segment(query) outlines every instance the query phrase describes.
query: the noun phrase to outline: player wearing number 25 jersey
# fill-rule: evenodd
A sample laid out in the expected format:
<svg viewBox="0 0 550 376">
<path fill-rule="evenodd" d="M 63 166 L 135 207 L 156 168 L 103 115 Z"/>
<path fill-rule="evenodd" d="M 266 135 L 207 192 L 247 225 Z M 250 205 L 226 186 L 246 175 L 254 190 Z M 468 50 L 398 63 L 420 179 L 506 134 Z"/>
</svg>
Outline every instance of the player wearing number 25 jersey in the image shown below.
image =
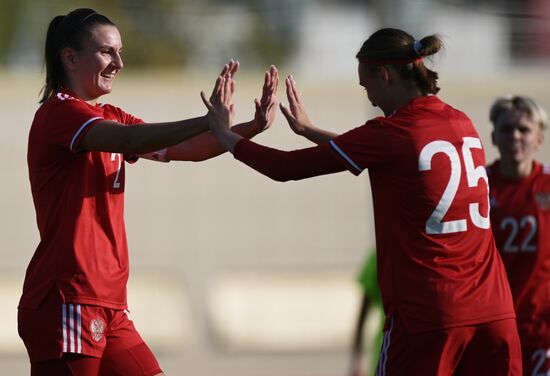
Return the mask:
<svg viewBox="0 0 550 376">
<path fill-rule="evenodd" d="M 375 118 L 364 125 L 333 139 L 323 147 L 347 169 L 356 175 L 368 168 L 372 190 L 378 257 L 379 283 L 387 316 L 398 315 L 408 331 L 413 333 L 456 326 L 478 324 L 492 320 L 514 318 L 511 297 L 503 266 L 498 255 L 490 229 L 487 178 L 485 172 L 484 152 L 478 135 L 472 124 L 464 114 L 447 105 L 434 95 L 415 99 L 386 118 Z"/>
<path fill-rule="evenodd" d="M 502 157 L 487 168 L 490 185 L 491 219 L 494 236 L 505 266 L 512 291 L 517 318 L 518 329 L 522 346 L 524 375 L 545 375 L 550 373 L 550 166 L 542 164 L 534 160 L 534 152 L 542 145 L 544 129 L 547 123 L 547 115 L 543 108 L 530 98 L 522 96 L 499 98 L 493 106 L 491 112 L 491 119 L 494 125 L 493 140 Z"/>
<path fill-rule="evenodd" d="M 383 110 L 385 116 L 372 119 L 361 126 L 341 135 L 336 135 L 313 126 L 306 115 L 295 81 L 289 76 L 286 81 L 289 107 L 283 107 L 283 112 L 294 131 L 317 143 L 316 147 L 288 152 L 265 148 L 230 132 L 230 105 L 224 105 L 223 88 L 220 101 L 214 105 L 206 103 L 213 114 L 210 126 L 217 138 L 239 160 L 266 175 L 281 181 L 304 178 L 347 170 L 356 175 L 367 169 L 371 183 L 375 225 L 379 287 L 387 319 L 377 375 L 521 375 L 521 355 L 510 288 L 490 227 L 487 177 L 484 150 L 476 130 L 466 115 L 437 98 L 436 73 L 427 69 L 422 62 L 422 57 L 431 55 L 439 50 L 441 43 L 437 36 L 430 36 L 418 41 L 405 32 L 395 29 L 382 29 L 370 36 L 358 53 L 359 84 L 365 88 L 370 101 Z"/>
</svg>

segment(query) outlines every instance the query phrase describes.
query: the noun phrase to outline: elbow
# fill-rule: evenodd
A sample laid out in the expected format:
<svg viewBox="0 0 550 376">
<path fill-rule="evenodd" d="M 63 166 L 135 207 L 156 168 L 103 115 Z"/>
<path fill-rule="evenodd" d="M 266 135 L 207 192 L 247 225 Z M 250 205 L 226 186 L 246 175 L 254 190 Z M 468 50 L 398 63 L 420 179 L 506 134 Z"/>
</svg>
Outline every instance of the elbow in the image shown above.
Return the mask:
<svg viewBox="0 0 550 376">
<path fill-rule="evenodd" d="M 272 179 L 278 182 L 286 182 L 290 180 L 291 180 L 291 179 L 284 177 L 276 177 L 272 178 Z"/>
<path fill-rule="evenodd" d="M 279 182 L 286 182 L 290 180 L 291 180 L 289 176 L 282 171 L 276 171 L 263 169 L 250 166 L 251 167 L 256 171 L 268 178 L 274 181 Z"/>
<path fill-rule="evenodd" d="M 175 161 L 198 162 L 202 162 L 212 158 L 214 156 L 211 156 L 200 153 L 178 152 L 168 148 L 166 154 L 167 159 Z"/>
<path fill-rule="evenodd" d="M 188 161 L 193 162 L 201 162 L 205 161 L 209 159 L 211 159 L 211 157 L 207 156 L 191 156 L 188 160 Z"/>
<path fill-rule="evenodd" d="M 291 178 L 291 177 L 285 174 L 280 173 L 276 173 L 276 174 L 269 175 L 270 178 L 275 181 L 280 182 L 286 182 L 294 179 Z"/>
<path fill-rule="evenodd" d="M 292 180 L 297 180 L 295 175 L 285 167 L 287 165 L 282 165 L 276 168 L 274 168 L 266 167 L 268 168 L 260 167 L 249 165 L 251 167 L 262 174 L 275 181 L 280 182 L 286 182 Z"/>
</svg>

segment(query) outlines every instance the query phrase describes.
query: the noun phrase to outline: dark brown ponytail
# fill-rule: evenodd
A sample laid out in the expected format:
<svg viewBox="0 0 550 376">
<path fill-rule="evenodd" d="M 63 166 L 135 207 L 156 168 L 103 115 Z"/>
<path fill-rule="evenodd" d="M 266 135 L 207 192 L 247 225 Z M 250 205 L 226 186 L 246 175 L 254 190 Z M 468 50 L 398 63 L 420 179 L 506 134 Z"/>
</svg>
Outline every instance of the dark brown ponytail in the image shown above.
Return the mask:
<svg viewBox="0 0 550 376">
<path fill-rule="evenodd" d="M 433 35 L 425 37 L 420 40 L 416 40 L 409 34 L 402 30 L 390 28 L 385 28 L 373 33 L 363 44 L 356 57 L 361 63 L 371 66 L 388 65 L 392 65 L 404 79 L 415 83 L 424 94 L 435 94 L 440 90 L 437 84 L 438 74 L 425 66 L 423 62 L 423 58 L 431 56 L 441 50 L 444 45 L 438 35 Z"/>
</svg>

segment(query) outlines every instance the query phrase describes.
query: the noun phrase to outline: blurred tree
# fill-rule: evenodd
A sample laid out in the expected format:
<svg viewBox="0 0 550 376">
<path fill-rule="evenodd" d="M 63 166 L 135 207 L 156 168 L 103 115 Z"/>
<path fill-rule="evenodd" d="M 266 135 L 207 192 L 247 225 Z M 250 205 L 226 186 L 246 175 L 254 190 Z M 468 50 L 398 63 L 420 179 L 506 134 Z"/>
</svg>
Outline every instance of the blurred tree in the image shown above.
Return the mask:
<svg viewBox="0 0 550 376">
<path fill-rule="evenodd" d="M 174 13 L 175 6 L 180 6 L 183 0 L 158 0 L 154 1 L 144 0 L 94 0 L 93 2 L 87 1 L 65 1 L 65 12 L 78 7 L 92 7 L 110 18 L 117 26 L 121 32 L 124 46 L 124 59 L 129 68 L 139 68 L 145 66 L 180 66 L 186 63 L 188 51 L 185 47 L 189 44 L 184 35 L 172 32 L 175 20 Z"/>
<path fill-rule="evenodd" d="M 7 0 L 0 0 L 0 65 L 6 65 L 7 55 L 12 38 L 18 25 L 18 21 L 25 7 L 29 0 L 19 0 L 15 1 Z"/>
<path fill-rule="evenodd" d="M 0 66 L 9 65 L 13 67 L 36 66 L 43 60 L 44 40 L 49 21 L 56 15 L 65 14 L 78 7 L 90 7 L 107 16 L 119 27 L 125 48 L 124 59 L 127 68 L 138 68 L 146 66 L 165 67 L 184 67 L 190 63 L 195 64 L 200 69 L 206 59 L 215 56 L 216 64 L 228 57 L 239 56 L 249 61 L 251 66 L 263 67 L 272 63 L 283 65 L 293 57 L 300 43 L 302 17 L 305 9 L 312 1 L 285 0 L 106 0 L 0 0 Z M 242 17 L 229 14 L 232 8 L 242 10 Z M 319 0 L 323 3 L 340 3 L 336 0 Z M 240 19 L 247 23 L 239 25 L 231 22 Z M 344 0 L 348 4 L 367 0 Z"/>
<path fill-rule="evenodd" d="M 299 44 L 300 32 L 299 28 L 300 24 L 300 18 L 303 13 L 304 3 L 291 0 L 262 0 L 258 1 L 250 0 L 242 0 L 253 16 L 253 25 L 240 43 L 238 49 L 242 51 L 252 51 L 256 56 L 256 62 L 262 67 L 271 64 L 284 65 L 294 54 Z"/>
<path fill-rule="evenodd" d="M 173 13 L 174 9 L 181 6 L 183 0 L 158 0 L 154 1 L 142 0 L 50 0 L 47 5 L 41 0 L 0 0 L 0 65 L 5 65 L 11 60 L 15 60 L 14 64 L 19 64 L 19 56 L 27 56 L 30 51 L 21 51 L 31 49 L 33 54 L 41 59 L 26 59 L 31 61 L 42 60 L 44 43 L 47 27 L 53 17 L 60 14 L 66 14 L 72 10 L 82 7 L 89 7 L 109 17 L 120 29 L 125 47 L 124 59 L 128 66 L 137 68 L 149 65 L 162 66 L 182 66 L 187 60 L 188 54 L 193 52 L 187 48 L 190 44 L 185 35 L 174 33 L 174 24 L 177 20 Z M 19 43 L 22 35 L 27 43 Z"/>
</svg>

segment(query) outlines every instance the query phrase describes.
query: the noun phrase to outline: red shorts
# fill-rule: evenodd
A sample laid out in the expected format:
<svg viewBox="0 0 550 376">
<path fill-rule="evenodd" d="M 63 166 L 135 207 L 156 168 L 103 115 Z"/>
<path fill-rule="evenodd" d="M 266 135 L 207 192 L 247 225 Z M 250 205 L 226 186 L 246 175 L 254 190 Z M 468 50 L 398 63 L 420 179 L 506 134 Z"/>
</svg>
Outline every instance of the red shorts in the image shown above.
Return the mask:
<svg viewBox="0 0 550 376">
<path fill-rule="evenodd" d="M 546 348 L 530 348 L 522 347 L 523 361 L 523 376 L 529 376 L 550 375 L 550 347 Z"/>
<path fill-rule="evenodd" d="M 26 347 L 31 363 L 37 363 L 68 358 L 92 357 L 99 359 L 98 363 L 106 362 L 113 363 L 116 358 L 131 360 L 140 363 L 139 368 L 145 369 L 143 375 L 152 375 L 162 372 L 157 361 L 140 336 L 124 310 L 118 310 L 97 306 L 63 303 L 58 291 L 54 289 L 40 305 L 38 309 L 18 309 L 18 331 Z M 140 356 L 136 358 L 124 355 L 128 351 L 134 352 L 138 349 Z"/>
<path fill-rule="evenodd" d="M 521 376 L 522 372 L 521 359 L 521 348 L 515 319 L 501 320 L 473 326 L 466 326 L 414 334 L 409 334 L 398 317 L 392 316 L 389 320 L 389 324 L 385 332 L 376 375 L 381 376 L 402 375 L 417 376 L 446 376 L 450 375 L 461 376 L 486 375 L 497 376 Z"/>
</svg>

